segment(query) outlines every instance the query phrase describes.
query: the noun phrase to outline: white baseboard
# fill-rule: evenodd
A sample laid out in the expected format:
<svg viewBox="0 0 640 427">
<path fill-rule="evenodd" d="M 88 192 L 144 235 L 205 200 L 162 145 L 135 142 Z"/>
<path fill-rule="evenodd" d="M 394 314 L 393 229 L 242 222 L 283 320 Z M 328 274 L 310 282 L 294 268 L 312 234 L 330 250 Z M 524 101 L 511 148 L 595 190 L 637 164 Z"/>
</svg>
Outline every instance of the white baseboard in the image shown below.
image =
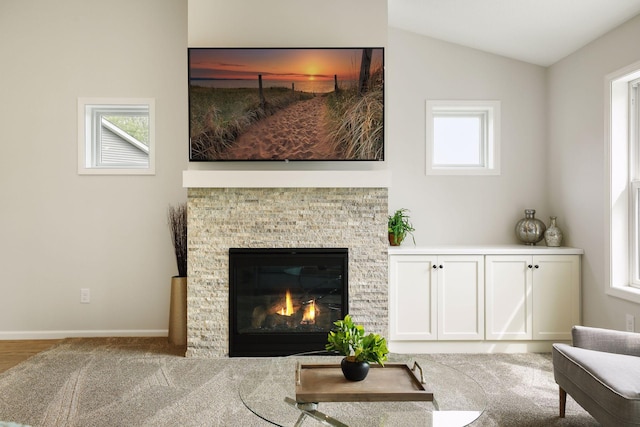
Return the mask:
<svg viewBox="0 0 640 427">
<path fill-rule="evenodd" d="M 556 341 L 522 341 L 462 341 L 458 342 L 448 341 L 389 341 L 388 346 L 389 350 L 394 353 L 406 354 L 453 353 L 525 353 L 529 352 L 542 353 L 546 353 L 551 352 L 553 342 L 558 342 L 571 343 L 569 342 L 560 340 Z"/>
<path fill-rule="evenodd" d="M 85 330 L 51 331 L 0 331 L 0 340 L 29 340 L 75 338 L 115 337 L 168 337 L 168 330 L 164 330 Z"/>
</svg>

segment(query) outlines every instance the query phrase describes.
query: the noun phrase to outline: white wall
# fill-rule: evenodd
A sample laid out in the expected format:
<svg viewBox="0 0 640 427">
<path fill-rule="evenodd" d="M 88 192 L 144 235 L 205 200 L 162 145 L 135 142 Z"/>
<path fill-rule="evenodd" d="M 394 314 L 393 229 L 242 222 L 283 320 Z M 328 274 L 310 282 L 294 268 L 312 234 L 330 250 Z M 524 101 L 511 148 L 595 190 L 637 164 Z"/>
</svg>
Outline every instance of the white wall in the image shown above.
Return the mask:
<svg viewBox="0 0 640 427">
<path fill-rule="evenodd" d="M 417 244 L 422 246 L 449 244 L 468 245 L 517 243 L 514 231 L 516 222 L 523 217 L 525 208 L 537 209 L 536 216 L 546 223 L 554 213 L 549 209 L 546 190 L 546 73 L 544 68 L 421 36 L 390 27 L 387 52 L 387 86 L 388 162 L 393 174 L 389 197 L 390 211 L 403 207 L 410 209 Z M 502 121 L 501 136 L 501 176 L 425 176 L 425 103 L 426 99 L 479 100 L 500 100 Z M 408 238 L 403 245 L 412 245 Z"/>
<path fill-rule="evenodd" d="M 348 164 L 337 162 L 312 163 L 190 164 L 191 169 L 340 169 L 391 168 L 390 210 L 409 207 L 416 230 L 416 240 L 419 245 L 515 243 L 514 227 L 526 208 L 536 208 L 540 218 L 548 222 L 545 167 L 546 145 L 546 84 L 544 68 L 457 46 L 387 27 L 387 8 L 385 0 L 331 1 L 320 5 L 290 0 L 276 0 L 270 2 L 189 0 L 189 46 L 386 46 L 386 162 L 382 164 Z M 502 175 L 497 177 L 425 177 L 425 99 L 500 99 L 502 103 Z"/>
<path fill-rule="evenodd" d="M 188 43 L 192 47 L 377 47 L 386 45 L 387 29 L 387 0 L 327 0 L 320 2 L 302 2 L 298 0 L 272 0 L 266 1 L 244 0 L 189 0 L 189 14 Z"/>
<path fill-rule="evenodd" d="M 605 230 L 604 215 L 607 203 L 605 196 L 605 166 L 604 162 L 605 144 L 604 122 L 605 116 L 605 76 L 640 59 L 640 50 L 637 43 L 640 38 L 640 16 L 631 20 L 549 68 L 548 79 L 549 107 L 548 111 L 549 133 L 549 200 L 559 217 L 560 225 L 568 234 L 570 244 L 584 249 L 582 276 L 583 292 L 583 322 L 588 325 L 625 329 L 625 313 L 635 314 L 637 329 L 640 319 L 640 309 L 638 305 L 605 295 Z"/>
<path fill-rule="evenodd" d="M 266 1 L 244 0 L 189 0 L 188 42 L 190 47 L 387 47 L 387 0 L 327 0 L 320 2 L 302 2 L 298 0 L 272 0 Z M 358 162 L 275 162 L 217 163 L 195 162 L 189 164 L 189 169 L 244 170 L 378 170 L 387 168 L 386 163 Z"/>
<path fill-rule="evenodd" d="M 103 6 L 84 0 L 45 1 L 4 0 L 0 4 L 0 55 L 3 59 L 0 78 L 0 224 L 0 267 L 4 274 L 0 287 L 0 339 L 104 335 L 163 335 L 167 329 L 170 277 L 177 273 L 166 222 L 167 205 L 186 200 L 186 190 L 182 188 L 182 171 L 190 167 L 213 167 L 209 164 L 188 164 L 187 45 L 230 46 L 382 46 L 386 45 L 387 17 L 386 0 L 329 1 L 320 4 L 286 0 L 256 1 L 162 0 L 114 0 Z M 156 176 L 77 176 L 77 97 L 156 97 Z M 91 288 L 91 304 L 79 304 L 80 288 Z M 323 168 L 333 167 L 325 163 L 306 167 Z M 267 168 L 280 168 L 289 166 L 268 164 Z"/>
<path fill-rule="evenodd" d="M 388 28 L 386 0 L 333 0 L 315 4 L 296 0 L 188 0 L 122 0 L 111 0 L 105 8 L 84 0 L 3 0 L 0 4 L 0 191 L 0 320 L 0 338 L 111 334 L 161 334 L 166 332 L 170 275 L 177 274 L 166 224 L 166 205 L 187 199 L 180 172 L 188 168 L 243 168 L 237 165 L 187 164 L 187 46 L 386 46 L 387 163 L 355 166 L 359 168 L 391 168 L 390 210 L 410 208 L 419 245 L 514 243 L 513 227 L 526 208 L 538 209 L 538 217 L 548 223 L 548 215 L 557 215 L 570 245 L 584 248 L 584 310 L 586 323 L 623 328 L 623 312 L 638 312 L 638 307 L 604 295 L 603 259 L 603 75 L 640 58 L 631 41 L 639 40 L 640 22 L 637 18 L 548 69 Z M 155 176 L 77 176 L 76 98 L 80 97 L 112 97 L 156 97 L 157 121 L 157 172 Z M 502 101 L 502 175 L 493 177 L 424 176 L 425 99 L 498 99 Z M 266 164 L 251 168 L 348 168 L 347 164 Z M 91 288 L 92 304 L 79 304 L 80 288 Z M 626 50 L 616 47 L 621 40 L 629 40 Z"/>
<path fill-rule="evenodd" d="M 167 334 L 170 277 L 177 273 L 166 221 L 167 205 L 186 200 L 186 192 L 181 186 L 181 171 L 187 167 L 187 72 L 186 65 L 187 25 L 187 0 L 112 0 L 101 5 L 83 0 L 3 0 L 0 4 L 0 228 L 0 339 L 80 335 L 121 334 Z M 156 176 L 78 176 L 77 171 L 77 97 L 152 97 L 156 99 Z M 91 304 L 79 304 L 80 288 L 91 288 Z"/>
</svg>

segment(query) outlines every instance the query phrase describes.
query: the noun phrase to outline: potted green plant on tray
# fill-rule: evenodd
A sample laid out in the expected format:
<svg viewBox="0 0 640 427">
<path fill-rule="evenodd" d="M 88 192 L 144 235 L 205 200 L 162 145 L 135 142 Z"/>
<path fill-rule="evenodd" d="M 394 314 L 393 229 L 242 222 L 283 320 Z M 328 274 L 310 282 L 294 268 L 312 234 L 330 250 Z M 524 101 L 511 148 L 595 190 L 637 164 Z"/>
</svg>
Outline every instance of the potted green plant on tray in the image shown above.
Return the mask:
<svg viewBox="0 0 640 427">
<path fill-rule="evenodd" d="M 388 229 L 390 246 L 399 246 L 408 232 L 411 236 L 415 246 L 415 239 L 412 233 L 415 230 L 409 220 L 409 216 L 406 214 L 407 210 L 403 208 L 395 211 L 394 215 L 389 215 L 388 220 Z"/>
<path fill-rule="evenodd" d="M 346 379 L 353 381 L 362 381 L 367 375 L 370 367 L 369 363 L 379 363 L 382 367 L 387 359 L 388 351 L 386 340 L 378 334 L 370 333 L 366 336 L 363 325 L 355 325 L 348 313 L 344 318 L 345 319 L 334 322 L 335 327 L 328 335 L 328 342 L 326 345 L 326 351 L 335 351 L 345 356 L 341 363 L 341 368 Z"/>
</svg>

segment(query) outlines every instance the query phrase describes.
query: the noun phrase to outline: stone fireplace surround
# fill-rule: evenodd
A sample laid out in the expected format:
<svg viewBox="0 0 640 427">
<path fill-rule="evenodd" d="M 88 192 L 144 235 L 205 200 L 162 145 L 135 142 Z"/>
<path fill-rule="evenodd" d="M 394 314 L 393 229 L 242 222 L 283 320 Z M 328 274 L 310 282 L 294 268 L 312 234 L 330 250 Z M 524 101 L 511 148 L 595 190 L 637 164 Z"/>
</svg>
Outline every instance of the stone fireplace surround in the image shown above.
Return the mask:
<svg viewBox="0 0 640 427">
<path fill-rule="evenodd" d="M 187 357 L 226 357 L 228 353 L 228 248 L 264 248 L 303 247 L 314 248 L 349 247 L 349 313 L 370 332 L 388 335 L 388 258 L 387 254 L 388 174 L 375 171 L 353 172 L 329 172 L 185 171 L 182 185 L 188 188 L 188 276 L 187 309 Z"/>
</svg>

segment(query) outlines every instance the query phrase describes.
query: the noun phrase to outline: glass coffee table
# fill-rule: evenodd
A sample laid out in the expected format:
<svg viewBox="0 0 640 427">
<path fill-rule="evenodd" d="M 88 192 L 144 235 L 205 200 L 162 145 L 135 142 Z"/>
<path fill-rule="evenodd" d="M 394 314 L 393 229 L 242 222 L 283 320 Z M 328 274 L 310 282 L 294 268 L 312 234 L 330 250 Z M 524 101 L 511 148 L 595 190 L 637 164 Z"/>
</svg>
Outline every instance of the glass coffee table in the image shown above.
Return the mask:
<svg viewBox="0 0 640 427">
<path fill-rule="evenodd" d="M 433 393 L 433 401 L 393 401 L 321 402 L 316 405 L 296 403 L 296 375 L 300 365 L 327 364 L 339 364 L 343 356 L 320 356 L 312 355 L 297 355 L 280 358 L 252 359 L 252 367 L 245 374 L 239 385 L 239 395 L 245 406 L 257 416 L 277 426 L 301 426 L 309 427 L 322 425 L 359 427 L 380 426 L 420 426 L 447 427 L 466 426 L 478 418 L 483 412 L 486 406 L 486 396 L 481 386 L 473 379 L 452 367 L 436 362 L 429 355 L 391 355 L 388 364 L 405 364 L 411 369 L 417 361 L 424 377 L 424 387 L 429 393 Z M 421 373 L 414 371 L 418 380 Z"/>
</svg>

